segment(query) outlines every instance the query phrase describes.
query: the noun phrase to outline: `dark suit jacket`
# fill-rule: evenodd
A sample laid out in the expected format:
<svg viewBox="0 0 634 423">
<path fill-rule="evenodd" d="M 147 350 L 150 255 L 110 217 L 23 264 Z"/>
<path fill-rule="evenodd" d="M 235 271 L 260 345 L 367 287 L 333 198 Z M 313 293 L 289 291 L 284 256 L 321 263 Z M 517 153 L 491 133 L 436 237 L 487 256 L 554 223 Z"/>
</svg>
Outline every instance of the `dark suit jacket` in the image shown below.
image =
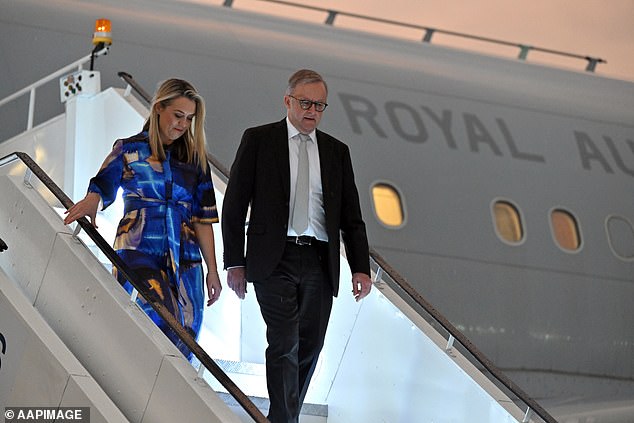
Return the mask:
<svg viewBox="0 0 634 423">
<path fill-rule="evenodd" d="M 221 220 L 224 244 L 224 267 L 246 266 L 246 277 L 248 281 L 263 280 L 269 276 L 280 261 L 284 251 L 288 228 L 290 185 L 288 138 L 286 120 L 248 129 L 244 133 L 233 164 L 224 200 Z M 337 296 L 339 284 L 340 239 L 343 239 L 347 257 L 352 273 L 359 272 L 370 274 L 368 244 L 365 226 L 362 216 L 348 147 L 330 135 L 317 130 L 317 139 L 320 161 L 326 228 L 328 236 L 328 271 L 333 290 L 333 296 Z M 246 214 L 249 204 L 251 209 L 248 225 L 246 256 L 244 247 Z"/>
</svg>

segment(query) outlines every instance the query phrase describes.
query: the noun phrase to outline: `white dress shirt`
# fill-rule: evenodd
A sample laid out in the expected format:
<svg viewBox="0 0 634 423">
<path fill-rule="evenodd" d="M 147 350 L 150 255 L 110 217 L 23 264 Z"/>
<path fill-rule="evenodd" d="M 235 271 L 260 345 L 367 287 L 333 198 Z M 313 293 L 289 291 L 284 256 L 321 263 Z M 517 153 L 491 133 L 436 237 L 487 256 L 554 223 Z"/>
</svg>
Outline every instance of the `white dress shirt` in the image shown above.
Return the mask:
<svg viewBox="0 0 634 423">
<path fill-rule="evenodd" d="M 325 215 L 323 205 L 323 193 L 321 179 L 319 151 L 316 139 L 316 131 L 312 131 L 309 135 L 310 139 L 307 143 L 307 148 L 309 163 L 309 184 L 310 188 L 308 209 L 309 207 L 309 221 L 308 228 L 301 234 L 295 233 L 291 226 L 291 211 L 289 206 L 288 236 L 312 236 L 323 241 L 328 241 L 325 225 Z M 299 132 L 286 117 L 288 137 L 290 174 L 290 193 L 289 204 L 294 205 L 298 165 L 299 147 L 299 143 L 302 142 L 299 137 Z"/>
</svg>

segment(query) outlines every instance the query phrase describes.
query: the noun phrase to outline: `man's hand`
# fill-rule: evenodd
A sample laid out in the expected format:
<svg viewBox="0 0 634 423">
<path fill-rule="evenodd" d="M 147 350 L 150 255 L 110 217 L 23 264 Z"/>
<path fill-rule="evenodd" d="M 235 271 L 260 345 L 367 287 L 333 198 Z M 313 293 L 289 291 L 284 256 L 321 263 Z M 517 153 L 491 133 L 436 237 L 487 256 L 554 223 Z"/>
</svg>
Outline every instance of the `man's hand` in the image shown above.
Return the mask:
<svg viewBox="0 0 634 423">
<path fill-rule="evenodd" d="M 227 284 L 236 294 L 240 299 L 244 299 L 247 291 L 246 289 L 245 268 L 243 267 L 235 267 L 227 270 Z"/>
<path fill-rule="evenodd" d="M 352 276 L 352 292 L 354 297 L 357 302 L 362 299 L 369 294 L 372 286 L 372 282 L 370 276 L 366 274 L 362 273 L 354 273 Z"/>
</svg>

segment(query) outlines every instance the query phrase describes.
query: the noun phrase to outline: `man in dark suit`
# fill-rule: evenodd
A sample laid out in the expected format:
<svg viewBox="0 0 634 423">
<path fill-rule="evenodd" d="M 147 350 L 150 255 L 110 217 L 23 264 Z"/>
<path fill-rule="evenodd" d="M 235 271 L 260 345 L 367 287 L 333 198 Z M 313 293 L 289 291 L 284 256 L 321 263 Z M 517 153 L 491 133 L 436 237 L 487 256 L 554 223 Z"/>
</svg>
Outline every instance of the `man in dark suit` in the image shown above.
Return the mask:
<svg viewBox="0 0 634 423">
<path fill-rule="evenodd" d="M 327 85 L 319 73 L 304 69 L 291 75 L 284 99 L 288 116 L 281 121 L 247 129 L 244 133 L 233 164 L 224 200 L 221 222 L 224 242 L 224 265 L 228 272 L 228 284 L 242 300 L 246 292 L 246 281 L 253 282 L 257 298 L 267 329 L 266 369 L 270 406 L 268 419 L 274 423 L 296 423 L 312 375 L 324 342 L 333 297 L 338 295 L 339 281 L 340 233 L 352 275 L 352 292 L 357 301 L 366 296 L 371 290 L 368 244 L 348 147 L 333 137 L 317 129 L 327 103 Z M 249 204 L 251 209 L 247 232 L 247 245 L 245 257 L 245 221 Z"/>
</svg>

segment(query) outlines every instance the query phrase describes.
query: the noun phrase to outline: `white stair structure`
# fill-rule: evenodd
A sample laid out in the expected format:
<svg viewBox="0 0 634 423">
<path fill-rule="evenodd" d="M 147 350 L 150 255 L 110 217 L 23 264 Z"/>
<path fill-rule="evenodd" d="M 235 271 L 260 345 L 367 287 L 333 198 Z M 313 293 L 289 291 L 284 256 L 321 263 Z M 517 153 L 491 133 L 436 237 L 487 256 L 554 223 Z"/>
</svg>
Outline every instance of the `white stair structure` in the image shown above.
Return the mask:
<svg viewBox="0 0 634 423">
<path fill-rule="evenodd" d="M 18 323 L 31 326 L 34 338 L 39 336 L 42 344 L 49 345 L 49 340 L 36 329 L 43 319 L 59 338 L 52 338 L 69 349 L 74 363 L 78 360 L 110 399 L 130 422 L 178 421 L 184 408 L 193 421 L 213 421 L 220 422 L 239 421 L 207 385 L 197 377 L 196 371 L 158 329 L 113 281 L 112 277 L 96 257 L 64 225 L 56 211 L 47 204 L 37 191 L 25 185 L 20 177 L 5 175 L 0 178 L 0 186 L 5 198 L 0 219 L 10 224 L 3 229 L 3 237 L 9 246 L 0 259 L 5 276 L 3 284 L 13 283 L 20 293 L 22 302 L 28 301 L 31 305 L 29 312 L 38 319 L 25 319 L 10 325 L 11 320 L 2 318 L 2 330 L 8 345 L 18 345 Z M 21 380 L 27 378 L 45 386 L 52 382 L 48 372 L 33 374 L 33 368 L 43 367 L 28 363 L 15 367 L 29 356 L 19 357 L 8 356 L 0 377 L 9 377 L 9 372 L 16 372 L 6 393 L 0 400 L 5 406 L 23 404 L 10 402 L 19 392 Z M 50 402 L 48 389 L 38 398 L 36 390 L 30 400 L 30 404 L 62 405 Z M 53 362 L 55 356 L 38 358 Z M 174 398 L 179 398 L 175 407 Z"/>
<path fill-rule="evenodd" d="M 5 272 L 0 269 L 0 318 L 3 335 L 2 359 L 6 364 L 0 370 L 1 379 L 0 396 L 4 404 L 23 407 L 74 406 L 90 407 L 90 421 L 97 423 L 129 422 L 91 375 L 82 365 L 51 328 L 20 289 L 15 282 L 11 281 Z"/>
</svg>

